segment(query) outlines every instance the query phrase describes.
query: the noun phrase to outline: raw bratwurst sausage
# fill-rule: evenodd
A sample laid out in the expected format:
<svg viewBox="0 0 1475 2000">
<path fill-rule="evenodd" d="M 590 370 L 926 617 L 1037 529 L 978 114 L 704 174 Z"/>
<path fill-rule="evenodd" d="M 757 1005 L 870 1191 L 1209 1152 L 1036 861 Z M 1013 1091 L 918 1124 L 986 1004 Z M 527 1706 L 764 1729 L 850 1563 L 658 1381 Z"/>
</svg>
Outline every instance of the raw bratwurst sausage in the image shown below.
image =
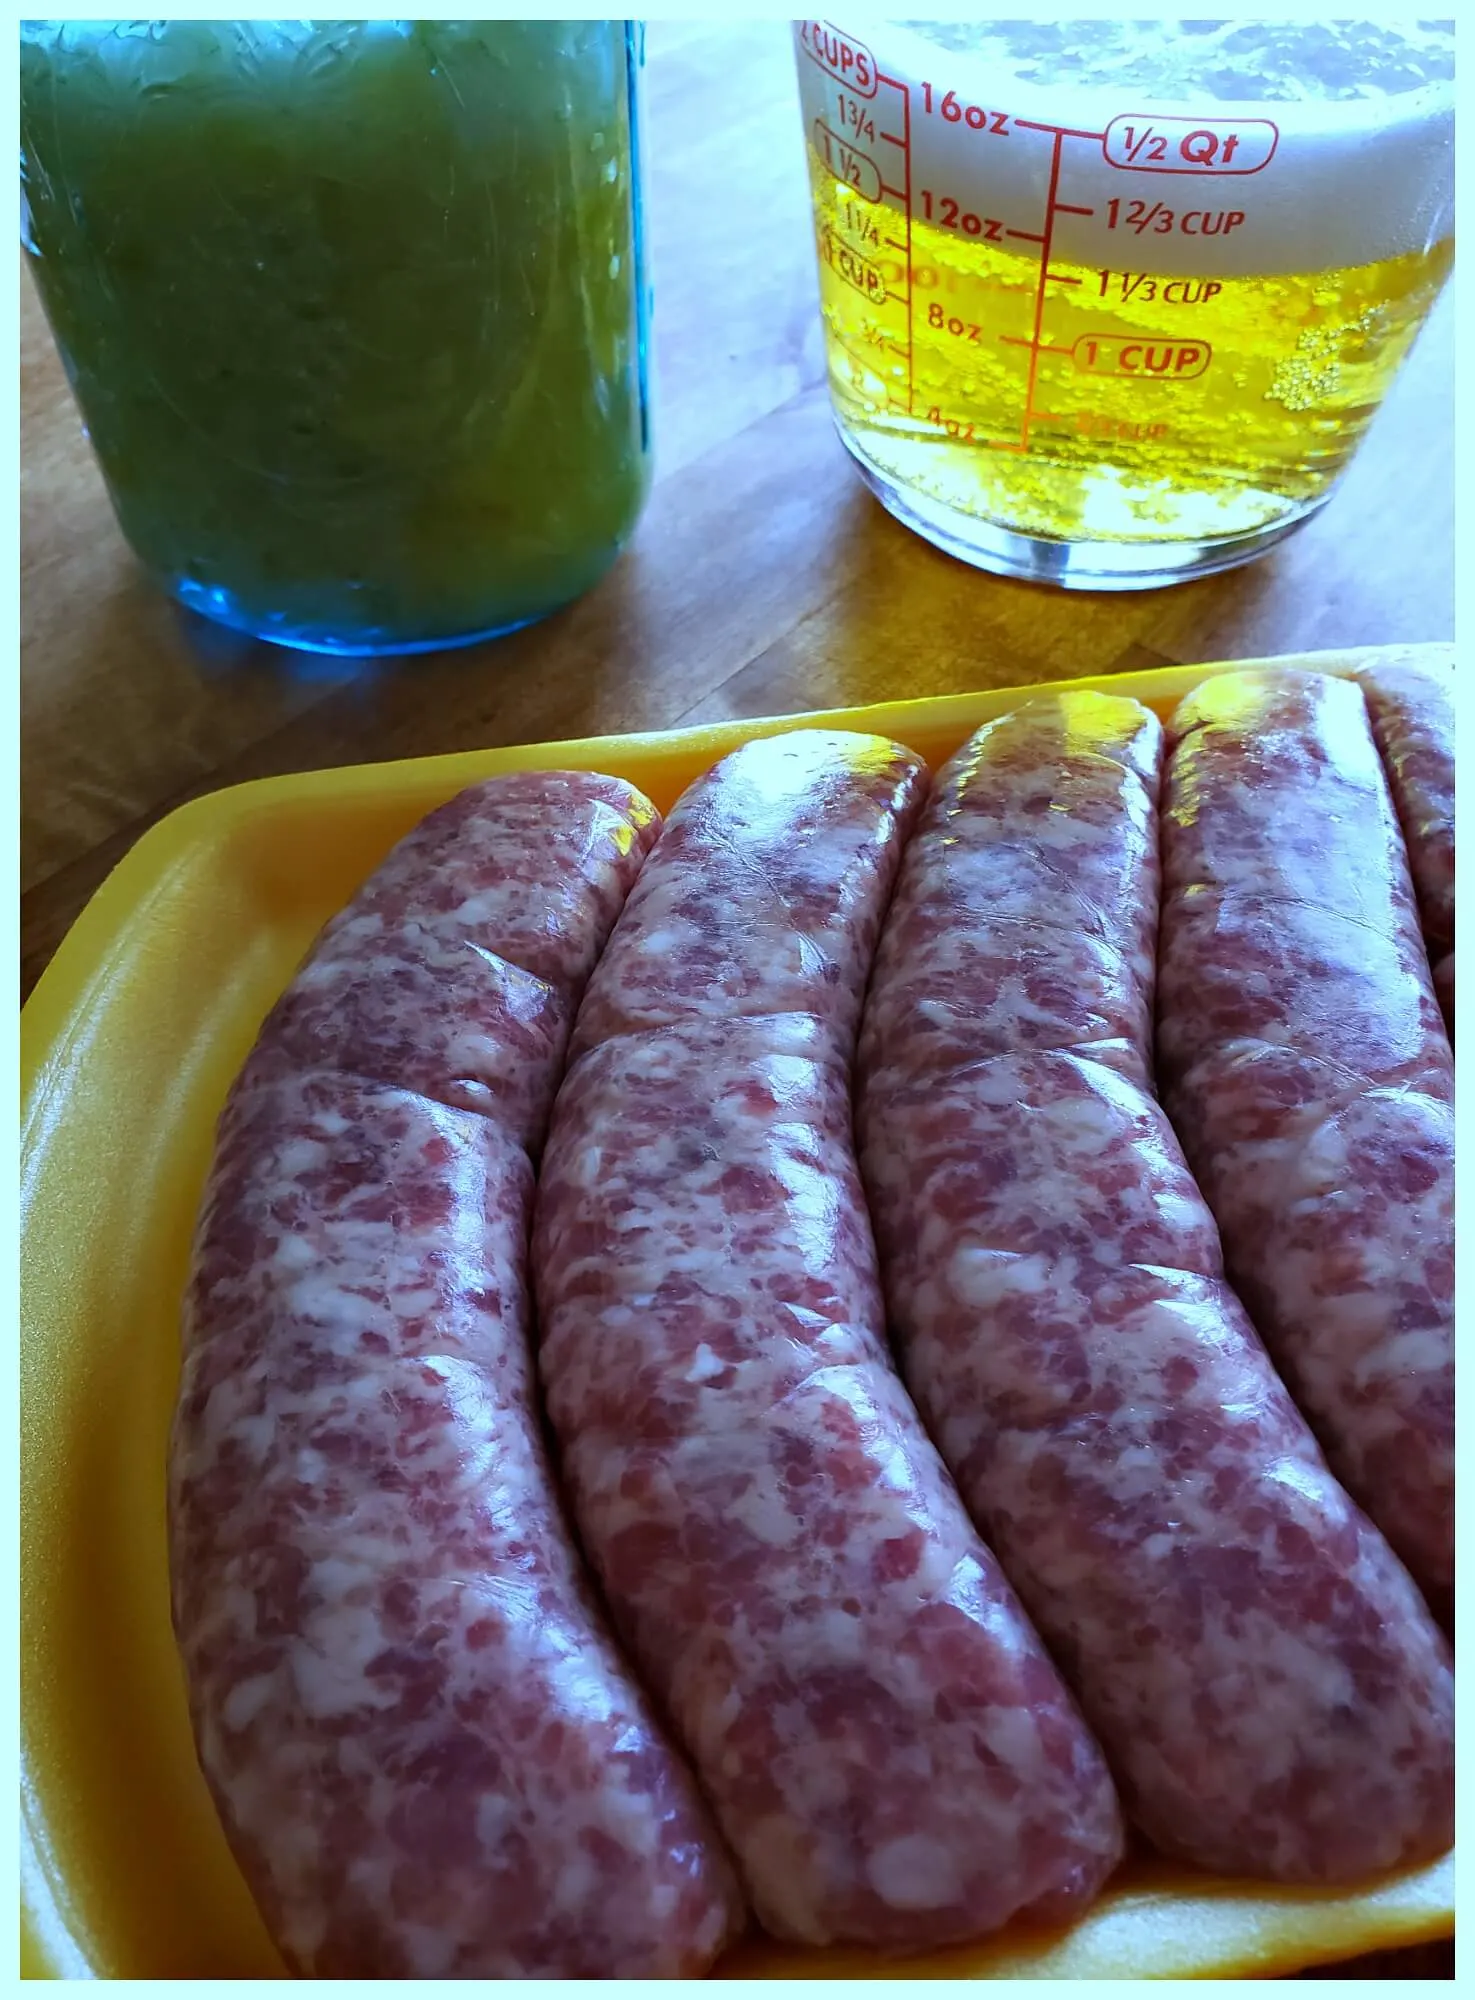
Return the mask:
<svg viewBox="0 0 1475 2000">
<path fill-rule="evenodd" d="M 1136 702 L 1089 693 L 1034 701 L 978 733 L 942 772 L 903 865 L 877 959 L 860 1038 L 858 1112 L 862 1164 L 903 1371 L 969 1507 L 1067 1675 L 1109 1756 L 1133 1818 L 1163 1851 L 1220 1872 L 1297 1881 L 1339 1881 L 1442 1851 L 1452 1839 L 1452 1682 L 1446 1649 L 1408 1575 L 1335 1481 L 1223 1276 L 1216 1230 L 1149 1084 L 1161 728 Z"/>
<path fill-rule="evenodd" d="M 702 1973 L 742 1920 L 724 1852 L 690 1779 L 609 1637 L 562 1519 L 540 1432 L 528 1345 L 526 1254 L 533 1169 L 582 985 L 656 830 L 649 803 L 617 780 L 553 773 L 491 780 L 423 822 L 327 931 L 269 1020 L 224 1113 L 197 1238 L 185 1316 L 185 1361 L 169 1471 L 173 1601 L 199 1755 L 231 1844 L 281 1950 L 297 1971 L 319 1977 L 664 1977 Z"/>
<path fill-rule="evenodd" d="M 1404 848 L 1358 686 L 1327 676 L 1250 671 L 1217 676 L 1183 702 L 1172 721 L 1164 819 L 1158 1051 L 1165 1104 L 1221 1231 L 1230 1277 L 1342 1482 L 1377 1524 L 1442 1614 L 1453 1584 L 1454 1400 L 1453 1309 L 1453 1058 L 1433 992 Z"/>
<path fill-rule="evenodd" d="M 1099 1750 L 964 1510 L 888 1360 L 871 1237 L 850 1138 L 850 1059 L 868 961 L 924 776 L 917 758 L 877 738 L 805 731 L 746 746 L 690 789 L 672 815 L 588 989 L 543 1165 L 534 1240 L 544 1382 L 579 1525 L 621 1629 L 688 1747 L 766 1926 L 780 1938 L 918 1949 L 987 1932 L 1021 1910 L 1064 1919 L 1095 1893 L 1121 1851 L 1117 1805 Z"/>
<path fill-rule="evenodd" d="M 1455 726 L 1452 657 L 1447 666 L 1431 662 L 1426 649 L 1415 663 L 1386 658 L 1354 675 L 1364 690 L 1373 729 L 1404 835 L 1435 987 L 1452 1038 L 1454 1026 L 1455 846 Z"/>
</svg>

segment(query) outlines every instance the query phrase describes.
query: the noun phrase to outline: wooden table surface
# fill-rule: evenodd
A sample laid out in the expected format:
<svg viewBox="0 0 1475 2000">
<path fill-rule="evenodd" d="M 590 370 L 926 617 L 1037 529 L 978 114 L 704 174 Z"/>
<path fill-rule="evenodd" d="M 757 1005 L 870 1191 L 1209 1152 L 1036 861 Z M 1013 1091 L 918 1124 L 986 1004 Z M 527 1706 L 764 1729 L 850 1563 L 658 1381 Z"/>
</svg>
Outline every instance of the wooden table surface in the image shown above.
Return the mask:
<svg viewBox="0 0 1475 2000">
<path fill-rule="evenodd" d="M 521 635 L 461 652 L 355 668 L 242 641 L 185 618 L 141 580 L 118 533 L 28 276 L 22 298 L 22 990 L 28 990 L 95 886 L 153 820 L 196 793 L 262 775 L 358 761 L 1011 684 L 1125 667 L 1453 636 L 1453 299 L 1438 307 L 1338 495 L 1301 533 L 1257 565 L 1165 591 L 1085 596 L 989 577 L 938 553 L 889 517 L 861 486 L 833 432 L 828 409 L 800 123 L 788 32 L 778 23 L 655 25 L 649 30 L 648 213 L 654 273 L 658 482 L 633 544 L 609 577 L 579 604 Z"/>
<path fill-rule="evenodd" d="M 1440 304 L 1337 497 L 1305 530 L 1258 565 L 1163 592 L 1067 595 L 979 574 L 937 552 L 888 517 L 855 478 L 830 426 L 792 55 L 781 25 L 655 25 L 649 31 L 648 213 L 655 291 L 658 480 L 634 544 L 599 589 L 545 624 L 492 645 L 404 662 L 352 667 L 239 641 L 180 615 L 139 578 L 120 539 L 28 276 L 22 294 L 22 981 L 27 992 L 96 885 L 152 821 L 195 794 L 257 776 L 351 762 L 1021 683 L 1107 670 L 1347 645 L 1450 638 L 1453 628 L 1453 300 Z M 1439 1946 L 1344 1968 L 1373 1977 L 1452 1977 L 1452 1949 Z"/>
</svg>

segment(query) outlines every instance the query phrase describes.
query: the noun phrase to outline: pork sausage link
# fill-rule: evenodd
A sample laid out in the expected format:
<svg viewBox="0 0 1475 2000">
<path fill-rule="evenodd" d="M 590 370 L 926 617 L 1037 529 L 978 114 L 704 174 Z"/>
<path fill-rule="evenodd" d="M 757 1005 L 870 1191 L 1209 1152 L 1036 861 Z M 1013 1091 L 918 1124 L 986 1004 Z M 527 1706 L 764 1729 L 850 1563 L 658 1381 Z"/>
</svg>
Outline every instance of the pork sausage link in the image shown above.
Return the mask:
<svg viewBox="0 0 1475 2000">
<path fill-rule="evenodd" d="M 620 915 L 618 949 L 594 969 L 575 1026 L 571 1057 L 619 1033 L 750 1014 L 812 1012 L 850 1059 L 867 977 L 903 835 L 916 815 L 924 775 L 919 760 L 882 739 L 845 732 L 797 730 L 745 746 L 688 789 L 662 830 L 660 867 L 644 869 Z"/>
<path fill-rule="evenodd" d="M 1152 946 L 1158 915 L 1156 803 L 1161 732 L 1150 713 L 1121 698 L 1071 693 L 1029 704 L 981 731 L 943 771 L 905 859 L 873 973 L 859 1045 L 860 1155 L 903 1372 L 970 1509 L 1079 1696 L 1139 1825 L 1163 1851 L 1225 1874 L 1340 1881 L 1442 1851 L 1452 1838 L 1452 1684 L 1446 1648 L 1405 1571 L 1333 1478 L 1223 1275 L 1216 1230 L 1150 1085 Z"/>
<path fill-rule="evenodd" d="M 806 732 L 747 747 L 709 773 L 678 805 L 591 984 L 543 1163 L 534 1240 L 543 1379 L 577 1518 L 618 1623 L 695 1761 L 763 1922 L 780 1938 L 913 1949 L 982 1934 L 1022 1910 L 1057 1920 L 1078 1910 L 1112 1869 L 1122 1844 L 1116 1801 L 1097 1746 L 966 1514 L 891 1365 L 885 1344 L 873 1246 L 851 1146 L 850 1055 L 869 953 L 922 782 L 917 759 L 876 739 Z"/>
<path fill-rule="evenodd" d="M 1158 1048 L 1165 1103 L 1221 1231 L 1230 1276 L 1337 1473 L 1442 1611 L 1453 1583 L 1453 1060 L 1433 992 L 1404 847 L 1358 687 L 1335 677 L 1252 671 L 1217 676 L 1182 704 L 1173 720 L 1166 792 Z"/>
<path fill-rule="evenodd" d="M 581 772 L 530 771 L 505 775 L 467 789 L 416 825 L 329 925 L 266 1021 L 248 1067 L 247 1078 L 323 1067 L 359 1074 L 490 1115 L 511 1135 L 534 1149 L 541 1143 L 575 1011 L 591 970 L 659 829 L 650 801 L 622 780 Z"/>
<path fill-rule="evenodd" d="M 1452 659 L 1447 669 L 1431 663 L 1404 663 L 1395 658 L 1363 669 L 1355 677 L 1362 687 L 1404 835 L 1436 989 L 1451 1037 L 1454 1029 L 1455 849 L 1455 726 Z"/>
<path fill-rule="evenodd" d="M 534 1176 L 527 1149 L 541 1138 L 582 983 L 655 827 L 649 804 L 613 780 L 533 774 L 476 788 L 421 825 L 333 925 L 273 1015 L 225 1110 L 195 1245 L 169 1478 L 173 1605 L 200 1759 L 233 1848 L 282 1952 L 297 1971 L 319 1977 L 677 1977 L 703 1972 L 741 1922 L 741 1902 L 705 1807 L 603 1624 L 563 1518 L 542 1443 L 528 1339 L 526 1252 Z"/>
</svg>

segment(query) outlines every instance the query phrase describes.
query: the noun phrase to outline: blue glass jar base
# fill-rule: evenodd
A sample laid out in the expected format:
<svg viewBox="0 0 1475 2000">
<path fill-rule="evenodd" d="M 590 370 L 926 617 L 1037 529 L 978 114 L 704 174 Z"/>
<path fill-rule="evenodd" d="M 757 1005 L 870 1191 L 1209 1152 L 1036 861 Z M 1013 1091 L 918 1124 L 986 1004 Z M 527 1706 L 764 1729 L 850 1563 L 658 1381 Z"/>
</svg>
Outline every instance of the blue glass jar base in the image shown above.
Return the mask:
<svg viewBox="0 0 1475 2000">
<path fill-rule="evenodd" d="M 158 579 L 162 588 L 184 608 L 214 624 L 254 639 L 295 651 L 353 660 L 417 655 L 459 649 L 507 636 L 542 621 L 574 599 L 562 599 L 528 615 L 460 633 L 421 637 L 403 637 L 371 630 L 336 632 L 317 626 L 307 626 L 253 612 L 229 592 L 217 586 L 204 586 L 189 578 L 171 577 Z"/>
</svg>

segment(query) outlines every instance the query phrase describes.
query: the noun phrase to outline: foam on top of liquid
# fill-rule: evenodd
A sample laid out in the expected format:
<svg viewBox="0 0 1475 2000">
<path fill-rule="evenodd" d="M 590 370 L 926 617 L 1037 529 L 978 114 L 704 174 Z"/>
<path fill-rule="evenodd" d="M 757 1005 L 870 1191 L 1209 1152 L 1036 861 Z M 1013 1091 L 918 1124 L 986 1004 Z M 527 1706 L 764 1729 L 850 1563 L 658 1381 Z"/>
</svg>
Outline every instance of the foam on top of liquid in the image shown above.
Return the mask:
<svg viewBox="0 0 1475 2000">
<path fill-rule="evenodd" d="M 979 55 L 1022 82 L 1088 88 L 1128 88 L 1141 102 L 1345 102 L 1384 99 L 1454 79 L 1454 21 L 1442 21 L 1109 21 L 981 21 L 901 24 L 945 50 Z"/>
<path fill-rule="evenodd" d="M 1098 137 L 1064 139 L 1051 253 L 1055 261 L 1175 275 L 1263 275 L 1345 269 L 1431 248 L 1453 230 L 1453 23 L 1008 21 L 911 23 L 850 17 L 826 24 L 867 47 L 882 74 L 905 85 L 910 99 L 911 187 L 947 195 L 978 216 L 996 218 L 1021 246 L 1042 227 L 1052 141 L 1020 120 L 1102 134 L 1114 121 L 1131 121 L 1133 142 L 1149 127 L 1156 136 L 1127 163 Z M 1193 122 L 1228 132 L 1237 119 L 1243 136 L 1233 169 L 1185 172 L 1174 150 Z M 822 115 L 836 83 L 801 47 L 799 71 L 806 123 Z M 976 106 L 989 115 L 980 125 L 938 110 L 949 91 L 957 106 Z M 1242 215 L 1230 229 L 1199 229 L 1198 212 Z M 1138 232 L 1121 219 L 1133 202 L 1154 219 Z M 1160 137 L 1169 148 L 1158 171 L 1150 164 Z M 1243 170 L 1270 147 L 1259 171 Z"/>
</svg>

